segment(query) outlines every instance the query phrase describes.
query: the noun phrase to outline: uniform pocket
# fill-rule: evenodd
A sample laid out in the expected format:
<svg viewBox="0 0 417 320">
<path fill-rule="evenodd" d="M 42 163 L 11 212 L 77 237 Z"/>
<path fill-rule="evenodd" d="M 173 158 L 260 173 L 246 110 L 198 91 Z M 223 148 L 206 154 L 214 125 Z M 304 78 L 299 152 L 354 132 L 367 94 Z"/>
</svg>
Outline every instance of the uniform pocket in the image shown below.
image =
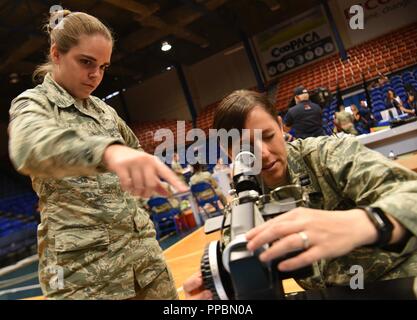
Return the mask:
<svg viewBox="0 0 417 320">
<path fill-rule="evenodd" d="M 167 267 L 163 254 L 163 252 L 156 240 L 151 238 L 143 239 L 141 244 L 141 248 L 144 252 L 143 258 L 139 262 L 135 271 L 136 278 L 141 288 L 144 288 L 163 272 Z"/>
<path fill-rule="evenodd" d="M 85 287 L 89 295 L 94 295 L 98 284 L 109 281 L 111 274 L 109 271 L 109 243 L 110 243 L 108 230 L 104 227 L 95 227 L 93 228 L 75 228 L 57 232 L 55 236 L 55 250 L 57 265 L 63 269 L 63 274 L 65 285 L 65 289 L 78 290 Z"/>
<path fill-rule="evenodd" d="M 149 213 L 144 209 L 140 207 L 138 207 L 136 212 L 133 218 L 135 225 L 136 229 L 138 232 L 142 232 L 145 228 L 149 228 L 148 229 L 153 227 L 153 224 L 151 224 L 151 221 Z"/>
<path fill-rule="evenodd" d="M 62 231 L 57 232 L 55 236 L 55 248 L 56 252 L 65 252 L 74 251 L 97 247 L 102 246 L 108 246 L 110 242 L 108 232 L 106 228 L 102 227 L 97 227 L 95 228 L 79 228 L 69 229 Z"/>
</svg>

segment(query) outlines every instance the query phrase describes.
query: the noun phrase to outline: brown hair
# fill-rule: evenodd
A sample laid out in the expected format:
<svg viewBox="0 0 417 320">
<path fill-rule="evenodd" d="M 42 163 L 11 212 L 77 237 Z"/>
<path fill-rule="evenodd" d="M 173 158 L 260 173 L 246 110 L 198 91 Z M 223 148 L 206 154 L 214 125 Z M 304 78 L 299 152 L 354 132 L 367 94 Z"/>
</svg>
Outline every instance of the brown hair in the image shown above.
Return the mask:
<svg viewBox="0 0 417 320">
<path fill-rule="evenodd" d="M 49 35 L 49 41 L 50 45 L 56 44 L 59 51 L 64 54 L 68 52 L 73 47 L 77 45 L 81 35 L 91 35 L 100 34 L 113 43 L 114 43 L 114 38 L 110 29 L 103 24 L 100 20 L 92 16 L 82 12 L 72 12 L 68 10 L 60 10 L 62 11 L 53 12 L 44 27 Z M 47 62 L 37 67 L 33 74 L 32 78 L 34 82 L 41 82 L 46 74 L 52 71 L 52 63 L 50 55 L 49 53 L 47 57 Z"/>
<path fill-rule="evenodd" d="M 202 165 L 198 162 L 196 162 L 196 163 L 192 165 L 193 169 L 193 171 L 194 173 L 199 172 L 203 170 Z"/>
<path fill-rule="evenodd" d="M 215 112 L 213 124 L 213 128 L 218 129 L 226 129 L 227 131 L 235 128 L 239 130 L 243 129 L 247 116 L 254 107 L 258 106 L 262 108 L 276 120 L 278 114 L 275 108 L 265 95 L 254 91 L 244 90 L 237 90 L 232 93 L 222 100 Z"/>
</svg>

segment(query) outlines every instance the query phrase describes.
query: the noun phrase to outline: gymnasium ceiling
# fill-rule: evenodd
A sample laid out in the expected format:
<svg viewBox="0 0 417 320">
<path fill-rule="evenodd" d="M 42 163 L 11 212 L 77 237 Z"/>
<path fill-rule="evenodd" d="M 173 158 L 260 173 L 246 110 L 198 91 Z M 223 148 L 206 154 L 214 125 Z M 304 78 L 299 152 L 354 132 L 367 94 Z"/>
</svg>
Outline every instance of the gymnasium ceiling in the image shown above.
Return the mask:
<svg viewBox="0 0 417 320">
<path fill-rule="evenodd" d="M 0 0 L 0 122 L 8 122 L 8 110 L 11 99 L 26 89 L 32 87 L 31 76 L 35 66 L 43 62 L 48 48 L 47 38 L 41 29 L 52 5 L 59 5 L 72 11 L 84 11 L 97 17 L 110 26 L 116 35 L 116 43 L 111 66 L 95 95 L 102 97 L 121 88 L 127 88 L 131 85 L 164 71 L 168 66 L 176 64 L 190 65 L 240 42 L 241 31 L 251 36 L 298 14 L 318 4 L 321 0 L 139 0 L 85 0 L 81 1 L 15 0 Z M 167 52 L 160 51 L 162 41 L 167 40 L 172 44 L 173 48 Z M 18 83 L 10 83 L 12 73 L 18 79 Z"/>
</svg>

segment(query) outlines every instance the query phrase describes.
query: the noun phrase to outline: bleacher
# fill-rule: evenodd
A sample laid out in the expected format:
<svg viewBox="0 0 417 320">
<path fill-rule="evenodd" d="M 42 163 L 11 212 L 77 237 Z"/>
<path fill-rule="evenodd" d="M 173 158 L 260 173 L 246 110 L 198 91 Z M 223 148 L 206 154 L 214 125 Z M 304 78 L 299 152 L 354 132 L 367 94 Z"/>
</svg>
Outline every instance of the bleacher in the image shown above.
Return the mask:
<svg viewBox="0 0 417 320">
<path fill-rule="evenodd" d="M 362 83 L 363 79 L 367 82 L 372 81 L 378 77 L 380 73 L 385 74 L 391 74 L 399 70 L 414 66 L 417 62 L 417 24 L 413 24 L 386 35 L 385 35 L 351 48 L 347 50 L 349 59 L 343 61 L 337 53 L 328 58 L 326 58 L 303 68 L 284 75 L 278 80 L 278 88 L 276 98 L 276 108 L 279 110 L 285 110 L 293 95 L 293 91 L 295 87 L 302 84 L 308 89 L 312 89 L 322 86 L 328 88 L 331 92 L 335 92 L 337 86 L 343 91 L 347 90 Z"/>
<path fill-rule="evenodd" d="M 374 88 L 369 91 L 371 100 L 371 104 L 369 107 L 377 122 L 378 126 L 390 125 L 387 121 L 383 121 L 381 114 L 382 111 L 387 110 L 386 101 L 387 91 L 390 89 L 394 90 L 396 94 L 400 97 L 403 103 L 407 100 L 406 87 L 407 84 L 411 85 L 417 91 L 417 68 L 408 68 L 407 70 L 394 73 L 389 77 L 389 82 L 383 86 L 378 88 Z M 337 99 L 333 98 L 331 104 L 323 110 L 322 118 L 323 122 L 323 127 L 327 134 L 330 135 L 334 126 L 333 120 L 335 112 L 337 112 Z"/>
<path fill-rule="evenodd" d="M 343 92 L 355 87 L 361 86 L 364 82 L 369 83 L 375 80 L 382 73 L 391 77 L 391 86 L 401 98 L 405 102 L 405 95 L 404 84 L 411 83 L 416 89 L 417 83 L 416 69 L 406 71 L 399 75 L 395 75 L 397 71 L 409 69 L 417 64 L 417 24 L 415 23 L 391 33 L 348 49 L 347 53 L 350 59 L 341 60 L 338 53 L 302 68 L 283 75 L 276 85 L 275 105 L 278 111 L 284 111 L 292 97 L 294 88 L 301 84 L 310 89 L 314 89 L 318 87 L 326 87 L 332 94 L 336 92 L 337 86 Z M 142 145 L 147 152 L 153 153 L 156 146 L 160 143 L 153 140 L 154 134 L 159 128 L 169 128 L 177 138 L 176 120 L 162 120 L 148 123 L 137 123 L 133 125 L 133 130 L 138 137 Z M 219 102 L 215 102 L 204 108 L 198 115 L 196 121 L 196 127 L 202 129 L 207 135 L 212 123 L 215 110 Z M 381 120 L 380 112 L 385 109 L 385 98 L 388 87 L 371 91 L 372 111 L 377 120 Z M 335 100 L 325 109 L 323 114 L 324 128 L 327 134 L 331 134 L 333 127 L 333 116 L 337 108 Z M 192 128 L 192 121 L 186 121 L 186 132 Z"/>
<path fill-rule="evenodd" d="M 380 88 L 376 88 L 372 89 L 370 93 L 372 105 L 372 111 L 377 121 L 382 121 L 381 112 L 387 109 L 386 103 L 385 102 L 388 90 L 394 90 L 396 94 L 400 97 L 403 102 L 407 101 L 407 97 L 405 85 L 409 84 L 417 91 L 417 67 L 413 70 L 408 70 L 401 73 L 396 74 L 390 77 L 390 81 Z"/>
<path fill-rule="evenodd" d="M 38 198 L 35 193 L 27 193 L 18 196 L 14 196 L 0 199 L 0 268 L 4 266 L 12 264 L 26 257 L 36 253 L 37 233 L 37 226 L 39 222 L 39 215 L 36 210 Z"/>
</svg>

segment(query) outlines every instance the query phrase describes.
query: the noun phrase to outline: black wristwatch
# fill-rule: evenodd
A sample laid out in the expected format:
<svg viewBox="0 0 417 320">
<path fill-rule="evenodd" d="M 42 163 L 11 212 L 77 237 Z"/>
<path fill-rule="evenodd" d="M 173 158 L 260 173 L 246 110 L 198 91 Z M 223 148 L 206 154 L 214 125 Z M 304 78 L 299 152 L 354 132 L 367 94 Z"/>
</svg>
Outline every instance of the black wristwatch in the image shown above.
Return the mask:
<svg viewBox="0 0 417 320">
<path fill-rule="evenodd" d="M 389 244 L 390 240 L 391 240 L 392 234 L 394 227 L 392 223 L 386 215 L 380 208 L 375 207 L 363 206 L 357 207 L 366 211 L 368 217 L 376 228 L 378 233 L 378 237 L 376 242 L 372 245 L 380 247 L 384 247 Z"/>
</svg>

